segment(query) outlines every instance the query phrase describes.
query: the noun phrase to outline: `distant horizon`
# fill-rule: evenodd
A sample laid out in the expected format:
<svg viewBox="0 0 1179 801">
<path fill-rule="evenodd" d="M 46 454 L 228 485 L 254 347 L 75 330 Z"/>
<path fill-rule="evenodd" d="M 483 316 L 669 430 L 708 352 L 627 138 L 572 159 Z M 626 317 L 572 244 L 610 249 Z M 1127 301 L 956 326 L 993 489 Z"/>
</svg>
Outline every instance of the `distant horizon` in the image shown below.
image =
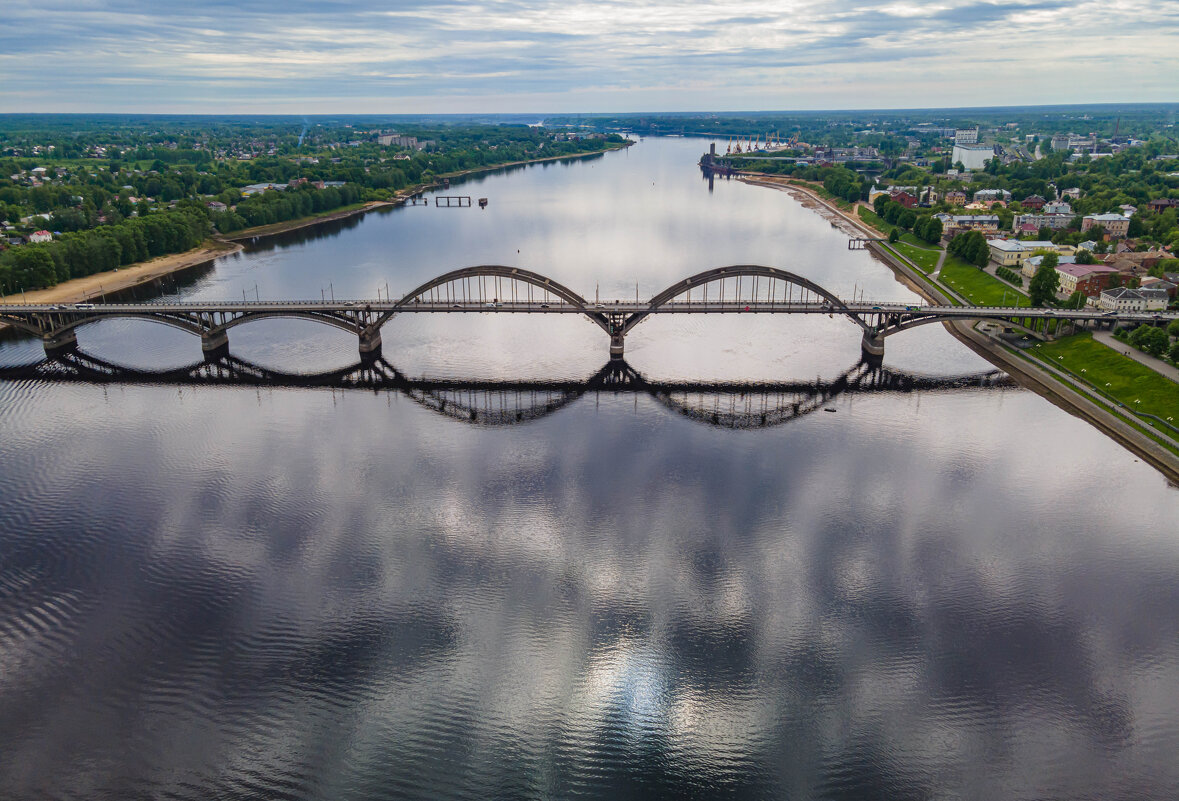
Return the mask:
<svg viewBox="0 0 1179 801">
<path fill-rule="evenodd" d="M 1179 99 L 1166 101 L 1140 101 L 1004 104 L 959 106 L 895 106 L 826 108 L 704 109 L 671 110 L 663 109 L 575 111 L 543 110 L 504 111 L 394 112 L 368 111 L 306 112 L 186 111 L 135 111 L 127 110 L 105 111 L 0 111 L 0 118 L 27 116 L 153 117 L 331 118 L 348 117 L 398 117 L 409 118 L 432 117 L 640 117 L 646 115 L 696 117 L 709 115 L 722 117 L 744 115 L 801 115 L 921 112 L 925 113 L 948 112 L 960 113 L 971 112 L 1046 110 L 1124 109 L 1174 106 L 1179 113 Z"/>
</svg>

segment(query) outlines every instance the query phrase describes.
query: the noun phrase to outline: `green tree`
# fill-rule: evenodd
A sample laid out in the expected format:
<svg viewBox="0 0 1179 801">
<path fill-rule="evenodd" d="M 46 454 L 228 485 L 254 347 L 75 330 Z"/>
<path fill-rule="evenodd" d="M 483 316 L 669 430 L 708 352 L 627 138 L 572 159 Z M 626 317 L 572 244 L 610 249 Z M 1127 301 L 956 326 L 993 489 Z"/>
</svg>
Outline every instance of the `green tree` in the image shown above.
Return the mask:
<svg viewBox="0 0 1179 801">
<path fill-rule="evenodd" d="M 1179 364 L 1179 341 L 1177 341 L 1169 348 L 1168 355 L 1169 359 L 1173 362 Z"/>
<path fill-rule="evenodd" d="M 1094 264 L 1096 260 L 1091 252 L 1088 249 L 1082 248 L 1076 252 L 1075 259 L 1075 264 L 1086 265 Z"/>
<path fill-rule="evenodd" d="M 1046 301 L 1054 298 L 1059 288 L 1060 277 L 1055 267 L 1048 264 L 1048 257 L 1046 256 L 1029 282 L 1029 294 L 1033 306 L 1042 307 Z"/>
<path fill-rule="evenodd" d="M 1171 339 L 1163 329 L 1148 325 L 1142 325 L 1129 336 L 1129 343 L 1136 348 L 1156 357 L 1163 355 L 1167 350 Z"/>
<path fill-rule="evenodd" d="M 1071 294 L 1065 304 L 1065 308 L 1074 309 L 1083 309 L 1088 299 L 1084 292 L 1077 290 Z"/>
<path fill-rule="evenodd" d="M 1170 322 L 1167 328 L 1167 332 L 1170 336 L 1179 337 L 1179 318 Z"/>
<path fill-rule="evenodd" d="M 895 243 L 899 241 L 900 237 L 899 231 L 897 228 L 893 228 L 890 232 L 888 239 L 889 243 Z"/>
</svg>

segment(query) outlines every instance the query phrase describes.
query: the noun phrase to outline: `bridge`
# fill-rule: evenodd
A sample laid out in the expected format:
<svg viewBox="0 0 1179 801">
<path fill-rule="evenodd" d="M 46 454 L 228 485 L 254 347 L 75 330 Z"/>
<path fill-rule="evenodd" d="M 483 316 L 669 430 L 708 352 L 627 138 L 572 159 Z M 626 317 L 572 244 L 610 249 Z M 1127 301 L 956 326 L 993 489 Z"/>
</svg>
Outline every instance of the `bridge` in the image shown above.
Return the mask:
<svg viewBox="0 0 1179 801">
<path fill-rule="evenodd" d="M 1026 327 L 1040 320 L 1065 320 L 1075 325 L 1164 324 L 1179 317 L 1178 312 L 1140 312 L 1034 308 L 912 305 L 892 302 L 846 301 L 806 278 L 778 268 L 756 265 L 734 265 L 711 269 L 683 279 L 645 301 L 591 301 L 554 280 L 522 268 L 484 264 L 452 271 L 426 282 L 395 300 L 94 303 L 0 305 L 0 322 L 40 337 L 48 354 L 75 347 L 77 327 L 109 318 L 139 318 L 169 325 L 201 337 L 203 352 L 215 356 L 228 349 L 229 331 L 236 326 L 264 318 L 292 318 L 310 320 L 348 331 L 358 337 L 360 355 L 372 358 L 381 353 L 381 327 L 396 315 L 430 313 L 493 313 L 572 314 L 586 317 L 608 334 L 610 356 L 622 357 L 627 334 L 653 315 L 739 313 L 808 314 L 842 315 L 861 329 L 863 354 L 876 359 L 883 357 L 885 338 L 922 325 L 952 321 L 995 320 Z"/>
<path fill-rule="evenodd" d="M 892 370 L 863 359 L 834 378 L 805 381 L 712 382 L 684 380 L 650 381 L 621 359 L 612 359 L 588 379 L 504 380 L 448 378 L 410 378 L 379 356 L 343 368 L 315 374 L 288 373 L 265 368 L 227 353 L 189 365 L 165 370 L 146 370 L 119 366 L 80 351 L 67 349 L 34 365 L 0 368 L 0 380 L 34 379 L 49 382 L 119 383 L 172 386 L 312 387 L 339 390 L 396 391 L 433 412 L 466 423 L 490 426 L 522 424 L 553 414 L 589 394 L 644 394 L 677 414 L 706 425 L 739 429 L 766 428 L 782 425 L 830 407 L 830 403 L 844 394 L 939 392 L 1012 387 L 1015 382 L 998 370 L 957 375 L 927 376 Z"/>
</svg>

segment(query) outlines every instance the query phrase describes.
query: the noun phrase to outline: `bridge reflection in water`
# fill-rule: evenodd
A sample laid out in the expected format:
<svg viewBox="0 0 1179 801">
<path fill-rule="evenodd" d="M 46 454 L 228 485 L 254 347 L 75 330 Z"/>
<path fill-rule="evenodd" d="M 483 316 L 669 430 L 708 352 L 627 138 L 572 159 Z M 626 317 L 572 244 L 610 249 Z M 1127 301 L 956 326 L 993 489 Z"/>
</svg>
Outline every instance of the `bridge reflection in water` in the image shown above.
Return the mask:
<svg viewBox="0 0 1179 801">
<path fill-rule="evenodd" d="M 518 424 L 545 417 L 589 394 L 647 394 L 669 410 L 703 423 L 728 428 L 759 428 L 780 425 L 822 409 L 839 396 L 849 394 L 933 392 L 1014 387 L 1011 378 L 999 370 L 956 375 L 926 376 L 883 367 L 865 358 L 835 378 L 810 381 L 732 381 L 648 380 L 623 359 L 612 359 L 588 379 L 514 380 L 407 377 L 383 358 L 365 359 L 341 369 L 314 374 L 287 373 L 259 366 L 228 354 L 175 369 L 149 370 L 119 366 L 74 349 L 31 365 L 0 369 L 0 379 L 66 382 L 273 387 L 314 387 L 346 390 L 397 391 L 432 411 L 465 422 L 488 426 Z"/>
</svg>

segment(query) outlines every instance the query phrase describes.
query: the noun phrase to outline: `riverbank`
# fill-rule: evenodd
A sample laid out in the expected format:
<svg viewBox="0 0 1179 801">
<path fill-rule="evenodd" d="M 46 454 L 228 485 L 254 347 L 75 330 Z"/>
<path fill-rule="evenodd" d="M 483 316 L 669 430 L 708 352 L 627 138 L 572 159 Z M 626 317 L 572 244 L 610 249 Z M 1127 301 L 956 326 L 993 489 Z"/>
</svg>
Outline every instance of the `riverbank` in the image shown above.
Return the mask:
<svg viewBox="0 0 1179 801">
<path fill-rule="evenodd" d="M 99 298 L 106 294 L 130 289 L 243 249 L 241 242 L 272 236 L 403 204 L 408 198 L 441 185 L 436 183 L 420 184 L 397 191 L 393 200 L 370 201 L 308 217 L 245 229 L 208 240 L 200 248 L 122 267 L 117 269 L 67 281 L 45 289 L 34 290 L 0 297 L 0 303 L 74 303 Z M 568 159 L 580 159 L 617 151 L 634 143 L 629 141 L 603 150 L 517 161 L 443 174 L 437 178 L 449 179 L 511 167 Z"/>
<path fill-rule="evenodd" d="M 238 242 L 271 236 L 331 221 L 343 219 L 377 209 L 398 205 L 398 201 L 368 201 L 332 211 L 292 220 L 244 229 L 222 237 L 225 241 Z"/>
<path fill-rule="evenodd" d="M 1012 375 L 1019 383 L 1046 398 L 1055 405 L 1093 425 L 1160 471 L 1172 483 L 1179 484 L 1179 454 L 1145 432 L 1140 423 L 1126 419 L 1096 399 L 1087 397 L 1082 386 L 1067 376 L 1053 374 L 1045 367 L 1020 354 L 968 323 L 954 322 L 944 324 L 950 333 L 988 361 Z M 862 221 L 855 219 L 809 187 L 771 176 L 742 176 L 738 179 L 745 183 L 786 191 L 800 201 L 803 206 L 832 214 L 849 227 L 853 235 L 878 238 L 881 234 Z M 877 246 L 870 249 L 887 264 L 904 284 L 930 303 L 952 305 L 953 300 L 946 290 L 935 285 L 914 266 L 907 265 L 897 255 Z"/>
<path fill-rule="evenodd" d="M 203 264 L 220 257 L 243 250 L 240 244 L 212 238 L 199 248 L 181 253 L 167 255 L 114 270 L 69 280 L 45 289 L 34 290 L 0 297 L 0 303 L 16 304 L 25 303 L 73 303 L 99 298 L 106 294 L 123 291 L 154 282 L 165 276 Z"/>
</svg>

